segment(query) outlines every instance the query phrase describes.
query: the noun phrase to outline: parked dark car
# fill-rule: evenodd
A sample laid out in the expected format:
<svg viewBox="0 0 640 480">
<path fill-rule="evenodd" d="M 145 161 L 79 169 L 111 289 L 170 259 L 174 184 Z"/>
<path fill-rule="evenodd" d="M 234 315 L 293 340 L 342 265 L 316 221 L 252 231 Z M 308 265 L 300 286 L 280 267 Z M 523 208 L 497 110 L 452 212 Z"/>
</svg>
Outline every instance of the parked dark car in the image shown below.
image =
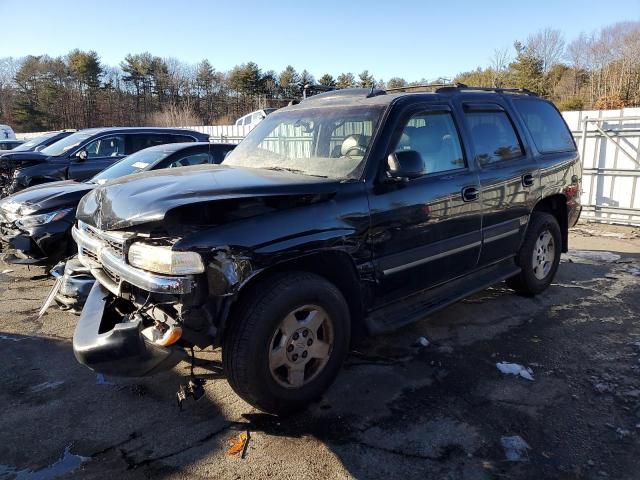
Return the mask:
<svg viewBox="0 0 640 480">
<path fill-rule="evenodd" d="M 0 156 L 9 153 L 26 152 L 39 151 L 56 142 L 76 132 L 73 130 L 63 130 L 61 131 L 49 132 L 33 138 L 30 140 L 24 142 L 20 142 L 17 146 L 11 149 L 0 149 Z M 0 147 L 1 147 L 3 142 L 0 142 Z"/>
<path fill-rule="evenodd" d="M 0 200 L 0 237 L 2 249 L 11 252 L 3 258 L 9 263 L 52 265 L 76 252 L 76 245 L 71 238 L 71 228 L 75 219 L 76 208 L 82 196 L 97 186 L 126 175 L 153 170 L 183 166 L 220 163 L 236 145 L 194 142 L 157 145 L 137 152 L 116 163 L 85 182 L 71 180 L 47 183 L 27 188 Z"/>
<path fill-rule="evenodd" d="M 96 371 L 114 375 L 145 376 L 173 367 L 192 348 L 221 347 L 225 376 L 238 395 L 263 411 L 279 413 L 299 408 L 321 395 L 337 375 L 354 332 L 380 333 L 405 325 L 504 279 L 517 292 L 531 296 L 544 291 L 554 278 L 562 251 L 567 251 L 568 228 L 580 217 L 581 164 L 572 136 L 554 105 L 525 91 L 448 87 L 429 93 L 395 93 L 366 89 L 342 90 L 321 94 L 268 115 L 219 166 L 157 172 L 153 175 L 124 178 L 93 190 L 79 204 L 73 235 L 79 246 L 79 259 L 96 278 L 76 328 L 73 342 L 76 359 Z"/>
<path fill-rule="evenodd" d="M 0 152 L 8 152 L 13 150 L 26 142 L 19 140 L 0 140 Z"/>
<path fill-rule="evenodd" d="M 208 142 L 208 136 L 195 131 L 184 129 L 150 128 L 98 128 L 81 130 L 37 152 L 22 152 L 10 153 L 0 156 L 0 198 L 30 186 L 61 180 L 86 180 L 127 155 L 149 147 L 161 144 L 197 141 Z"/>
</svg>

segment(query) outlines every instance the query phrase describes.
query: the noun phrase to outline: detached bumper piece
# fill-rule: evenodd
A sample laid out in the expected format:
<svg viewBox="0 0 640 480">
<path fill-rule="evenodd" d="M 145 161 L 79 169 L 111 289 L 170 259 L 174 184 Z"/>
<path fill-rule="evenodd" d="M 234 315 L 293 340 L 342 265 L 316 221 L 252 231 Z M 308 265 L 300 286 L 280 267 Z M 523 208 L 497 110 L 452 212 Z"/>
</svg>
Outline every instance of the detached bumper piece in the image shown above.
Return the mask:
<svg viewBox="0 0 640 480">
<path fill-rule="evenodd" d="M 115 315 L 115 312 L 106 312 L 108 299 L 112 298 L 108 290 L 96 282 L 90 292 L 75 331 L 73 341 L 74 354 L 78 361 L 96 372 L 115 376 L 136 377 L 146 376 L 170 369 L 186 356 L 181 347 L 163 347 L 149 342 L 141 332 L 144 327 L 141 319 L 132 319 L 108 328 L 112 322 L 107 318 L 109 314 Z"/>
<path fill-rule="evenodd" d="M 65 263 L 60 263 L 50 271 L 55 278 L 62 278 L 60 289 L 54 299 L 61 309 L 66 310 L 70 310 L 75 313 L 80 313 L 93 286 L 95 282 L 95 278 L 91 274 L 89 269 L 80 263 L 76 256 L 70 259 Z"/>
</svg>

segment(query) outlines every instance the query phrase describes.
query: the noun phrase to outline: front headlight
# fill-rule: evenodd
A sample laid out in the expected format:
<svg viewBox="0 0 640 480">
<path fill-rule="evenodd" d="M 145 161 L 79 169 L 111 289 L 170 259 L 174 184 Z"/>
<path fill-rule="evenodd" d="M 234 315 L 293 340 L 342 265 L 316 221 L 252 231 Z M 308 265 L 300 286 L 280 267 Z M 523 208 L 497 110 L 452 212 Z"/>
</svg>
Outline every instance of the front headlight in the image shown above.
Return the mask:
<svg viewBox="0 0 640 480">
<path fill-rule="evenodd" d="M 15 223 L 20 227 L 25 228 L 29 228 L 46 224 L 55 221 L 59 220 L 71 212 L 75 208 L 68 208 L 66 209 L 60 210 L 37 215 L 29 215 L 23 216 L 17 219 Z"/>
<path fill-rule="evenodd" d="M 174 251 L 169 247 L 157 246 L 136 242 L 130 246 L 128 254 L 128 260 L 131 265 L 142 269 L 157 273 L 178 275 L 195 274 L 204 272 L 204 265 L 201 257 L 198 253 L 192 252 L 182 252 Z"/>
</svg>

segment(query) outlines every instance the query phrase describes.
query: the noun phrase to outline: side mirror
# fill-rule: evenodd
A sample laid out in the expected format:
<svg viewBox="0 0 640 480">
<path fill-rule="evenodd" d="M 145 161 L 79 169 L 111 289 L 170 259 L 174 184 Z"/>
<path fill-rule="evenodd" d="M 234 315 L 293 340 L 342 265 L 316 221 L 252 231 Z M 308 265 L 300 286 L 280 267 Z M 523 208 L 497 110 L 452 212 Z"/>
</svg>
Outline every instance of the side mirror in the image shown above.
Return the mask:
<svg viewBox="0 0 640 480">
<path fill-rule="evenodd" d="M 83 161 L 87 160 L 88 156 L 88 154 L 86 150 L 80 150 L 76 155 L 78 161 Z"/>
<path fill-rule="evenodd" d="M 412 150 L 405 150 L 392 153 L 389 155 L 387 160 L 388 166 L 388 173 L 391 178 L 404 179 L 411 179 L 419 177 L 425 173 L 423 160 L 419 152 Z"/>
</svg>

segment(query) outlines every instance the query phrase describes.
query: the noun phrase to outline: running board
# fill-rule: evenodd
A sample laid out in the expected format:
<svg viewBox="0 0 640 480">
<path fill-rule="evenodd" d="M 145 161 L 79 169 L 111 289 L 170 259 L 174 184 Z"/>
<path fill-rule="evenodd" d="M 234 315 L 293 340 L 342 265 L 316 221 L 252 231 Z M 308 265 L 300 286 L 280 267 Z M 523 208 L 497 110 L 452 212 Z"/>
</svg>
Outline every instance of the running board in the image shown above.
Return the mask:
<svg viewBox="0 0 640 480">
<path fill-rule="evenodd" d="M 371 335 L 391 331 L 422 319 L 427 316 L 473 294 L 520 273 L 520 267 L 516 266 L 512 257 L 495 264 L 484 268 L 472 274 L 453 280 L 434 288 L 422 291 L 389 304 L 372 311 L 365 318 L 365 323 Z"/>
</svg>

